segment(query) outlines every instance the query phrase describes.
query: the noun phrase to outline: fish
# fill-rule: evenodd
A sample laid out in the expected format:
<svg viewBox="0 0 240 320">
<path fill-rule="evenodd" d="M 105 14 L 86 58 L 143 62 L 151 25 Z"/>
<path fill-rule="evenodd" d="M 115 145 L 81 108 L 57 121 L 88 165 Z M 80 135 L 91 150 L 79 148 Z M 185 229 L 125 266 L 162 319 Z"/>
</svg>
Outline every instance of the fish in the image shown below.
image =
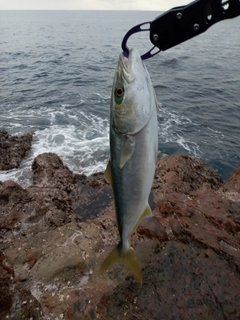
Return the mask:
<svg viewBox="0 0 240 320">
<path fill-rule="evenodd" d="M 113 192 L 116 216 L 120 240 L 115 249 L 107 256 L 100 269 L 102 272 L 108 269 L 118 262 L 123 262 L 137 281 L 142 285 L 142 272 L 134 252 L 129 243 L 129 239 L 139 223 L 144 216 L 153 215 L 148 201 L 154 177 L 158 151 L 158 134 L 157 111 L 158 107 L 156 95 L 148 71 L 141 58 L 137 49 L 134 48 L 130 50 L 128 57 L 121 53 L 118 62 L 113 82 L 111 98 L 109 138 L 110 142 L 110 158 L 105 173 L 106 180 L 111 184 Z"/>
</svg>

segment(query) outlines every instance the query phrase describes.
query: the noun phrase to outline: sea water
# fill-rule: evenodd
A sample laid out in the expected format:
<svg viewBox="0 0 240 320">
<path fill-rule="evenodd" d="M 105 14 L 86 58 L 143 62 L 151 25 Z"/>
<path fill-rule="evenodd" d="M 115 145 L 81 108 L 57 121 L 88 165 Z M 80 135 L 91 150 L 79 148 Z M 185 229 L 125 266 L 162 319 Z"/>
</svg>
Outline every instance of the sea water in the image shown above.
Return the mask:
<svg viewBox="0 0 240 320">
<path fill-rule="evenodd" d="M 44 152 L 53 152 L 59 155 L 67 166 L 76 173 L 88 174 L 104 170 L 109 156 L 109 117 L 111 88 L 123 37 L 130 28 L 139 23 L 155 19 L 161 12 L 145 11 L 0 11 L 0 128 L 12 134 L 34 133 L 31 151 L 18 169 L 0 173 L 0 180 L 12 179 L 25 186 L 31 184 L 31 165 L 34 158 Z M 159 154 L 184 154 L 201 159 L 218 171 L 227 180 L 234 169 L 240 167 L 240 17 L 215 24 L 204 33 L 169 50 L 162 52 L 145 62 L 154 86 L 159 104 L 158 120 L 159 128 Z M 129 47 L 136 47 L 142 53 L 152 48 L 147 31 L 133 36 L 128 43 Z"/>
</svg>

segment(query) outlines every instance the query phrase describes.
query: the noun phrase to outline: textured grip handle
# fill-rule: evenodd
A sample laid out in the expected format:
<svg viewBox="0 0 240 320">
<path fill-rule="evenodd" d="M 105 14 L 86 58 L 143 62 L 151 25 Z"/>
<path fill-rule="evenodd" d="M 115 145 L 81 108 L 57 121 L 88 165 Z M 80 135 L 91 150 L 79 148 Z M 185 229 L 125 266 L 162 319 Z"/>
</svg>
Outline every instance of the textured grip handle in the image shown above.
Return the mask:
<svg viewBox="0 0 240 320">
<path fill-rule="evenodd" d="M 166 50 L 174 46 L 200 34 L 207 30 L 212 25 L 222 20 L 237 17 L 240 13 L 240 0 L 199 0 L 191 2 L 188 6 L 176 7 L 159 16 L 151 22 L 150 31 L 150 39 L 153 44 L 161 50 Z"/>
</svg>

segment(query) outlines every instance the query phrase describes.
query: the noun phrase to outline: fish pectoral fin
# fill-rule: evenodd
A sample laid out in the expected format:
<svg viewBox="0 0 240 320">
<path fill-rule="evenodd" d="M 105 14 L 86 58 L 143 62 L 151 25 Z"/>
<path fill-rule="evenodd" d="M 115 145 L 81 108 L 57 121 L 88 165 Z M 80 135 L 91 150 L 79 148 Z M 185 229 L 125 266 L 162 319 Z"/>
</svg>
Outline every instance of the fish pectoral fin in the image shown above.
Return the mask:
<svg viewBox="0 0 240 320">
<path fill-rule="evenodd" d="M 129 136 L 127 136 L 127 138 L 123 148 L 121 152 L 120 159 L 120 168 L 122 169 L 123 167 L 126 163 L 132 156 L 134 152 L 135 148 L 135 143 L 133 139 Z"/>
<path fill-rule="evenodd" d="M 142 286 L 142 272 L 138 262 L 135 254 L 132 248 L 128 248 L 130 249 L 126 252 L 123 252 L 123 251 L 119 244 L 115 249 L 112 250 L 103 263 L 100 269 L 100 273 L 105 271 L 111 267 L 116 263 L 119 262 L 123 262 L 134 277 Z"/>
<path fill-rule="evenodd" d="M 104 175 L 104 176 L 108 183 L 109 182 L 112 186 L 112 179 L 111 166 L 110 159 L 109 161 L 106 168 Z"/>
</svg>

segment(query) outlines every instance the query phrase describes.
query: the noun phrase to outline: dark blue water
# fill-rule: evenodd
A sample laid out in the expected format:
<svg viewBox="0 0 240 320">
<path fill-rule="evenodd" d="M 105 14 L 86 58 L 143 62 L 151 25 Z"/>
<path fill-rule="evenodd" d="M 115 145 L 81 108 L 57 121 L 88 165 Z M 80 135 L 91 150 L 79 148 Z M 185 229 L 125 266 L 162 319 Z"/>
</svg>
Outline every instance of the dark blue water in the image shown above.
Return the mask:
<svg viewBox="0 0 240 320">
<path fill-rule="evenodd" d="M 153 20 L 160 12 L 90 11 L 0 11 L 0 128 L 14 134 L 35 131 L 31 153 L 19 169 L 1 173 L 0 180 L 11 178 L 25 185 L 29 183 L 31 178 L 30 166 L 34 157 L 43 152 L 56 152 L 74 172 L 89 174 L 104 169 L 108 158 L 108 124 L 111 88 L 118 57 L 121 51 L 120 43 L 127 30 L 136 24 Z M 240 17 L 214 25 L 205 33 L 172 49 L 161 53 L 146 62 L 159 102 L 159 152 L 166 154 L 185 154 L 202 159 L 215 169 L 226 179 L 230 176 L 233 170 L 240 165 Z M 140 36 L 135 36 L 128 45 L 137 47 L 142 52 L 151 47 L 147 33 Z"/>
</svg>

